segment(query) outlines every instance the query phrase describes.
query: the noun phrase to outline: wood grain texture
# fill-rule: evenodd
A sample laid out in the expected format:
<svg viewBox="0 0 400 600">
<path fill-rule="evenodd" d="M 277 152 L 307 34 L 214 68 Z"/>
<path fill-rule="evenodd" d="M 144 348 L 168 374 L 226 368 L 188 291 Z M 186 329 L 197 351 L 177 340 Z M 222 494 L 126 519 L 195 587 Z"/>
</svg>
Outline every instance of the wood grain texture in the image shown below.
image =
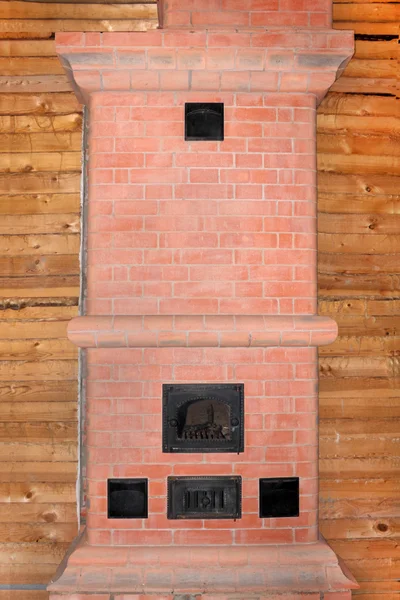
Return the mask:
<svg viewBox="0 0 400 600">
<path fill-rule="evenodd" d="M 335 28 L 356 30 L 356 51 L 354 57 L 321 105 L 318 112 L 319 228 L 319 312 L 335 319 L 339 326 L 339 337 L 335 343 L 320 350 L 320 508 L 321 530 L 361 584 L 361 588 L 353 594 L 356 600 L 393 600 L 399 597 L 398 571 L 400 468 L 399 460 L 400 418 L 399 366 L 400 332 L 399 310 L 400 284 L 399 268 L 400 248 L 398 241 L 400 205 L 399 186 L 399 121 L 397 112 L 399 3 L 363 0 L 335 0 L 334 10 Z"/>
</svg>

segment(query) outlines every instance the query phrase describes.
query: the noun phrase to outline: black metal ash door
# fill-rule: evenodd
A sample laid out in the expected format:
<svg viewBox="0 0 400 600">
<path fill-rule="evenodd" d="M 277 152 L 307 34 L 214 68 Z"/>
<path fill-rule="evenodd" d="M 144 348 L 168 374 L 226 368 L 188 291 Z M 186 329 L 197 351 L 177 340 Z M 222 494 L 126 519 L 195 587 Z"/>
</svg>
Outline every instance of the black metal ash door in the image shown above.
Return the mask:
<svg viewBox="0 0 400 600">
<path fill-rule="evenodd" d="M 202 452 L 244 452 L 244 384 L 164 384 L 163 389 L 163 452 L 185 452 L 189 453 Z"/>
<path fill-rule="evenodd" d="M 168 477 L 168 519 L 236 519 L 241 517 L 241 476 L 229 476 L 221 477 L 215 476 L 201 477 L 194 476 L 190 477 Z"/>
</svg>

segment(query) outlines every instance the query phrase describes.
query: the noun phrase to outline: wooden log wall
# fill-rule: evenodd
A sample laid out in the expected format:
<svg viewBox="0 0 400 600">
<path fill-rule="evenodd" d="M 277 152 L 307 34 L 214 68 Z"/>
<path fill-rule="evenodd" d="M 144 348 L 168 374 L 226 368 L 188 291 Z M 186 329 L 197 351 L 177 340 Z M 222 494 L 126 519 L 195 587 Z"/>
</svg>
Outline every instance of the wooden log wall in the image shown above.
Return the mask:
<svg viewBox="0 0 400 600">
<path fill-rule="evenodd" d="M 0 600 L 46 600 L 45 590 L 24 590 L 23 586 L 45 586 L 77 531 L 75 478 L 77 473 L 77 353 L 66 337 L 66 322 L 78 312 L 79 282 L 79 239 L 82 113 L 54 52 L 55 31 L 115 31 L 146 29 L 156 27 L 156 0 L 141 4 L 119 0 L 109 4 L 81 2 L 28 2 L 0 0 L 0 303 L 3 318 L 0 325 L 0 391 L 2 406 L 0 528 L 0 582 L 22 589 L 0 592 Z M 400 404 L 400 356 L 399 195 L 399 122 L 395 111 L 398 67 L 399 4 L 391 1 L 335 0 L 335 27 L 357 31 L 356 55 L 319 110 L 320 312 L 334 317 L 341 327 L 338 341 L 321 352 L 321 529 L 362 584 L 356 600 L 398 600 L 400 595 L 398 542 L 400 516 L 398 455 Z"/>
<path fill-rule="evenodd" d="M 112 4 L 23 2 L 0 0 L 0 305 L 3 319 L 0 324 L 0 395 L 2 403 L 0 430 L 0 583 L 18 587 L 37 585 L 44 587 L 54 573 L 77 530 L 76 482 L 78 453 L 77 434 L 78 367 L 76 350 L 66 337 L 66 327 L 69 319 L 77 314 L 79 293 L 80 199 L 82 148 L 82 107 L 78 104 L 55 53 L 54 36 L 55 31 L 94 31 L 143 30 L 157 26 L 155 0 L 142 4 L 117 2 Z M 46 600 L 48 594 L 43 590 L 24 590 L 0 591 L 0 600 Z"/>
<path fill-rule="evenodd" d="M 320 350 L 320 414 L 321 530 L 344 560 L 362 586 L 355 596 L 359 600 L 400 600 L 400 555 L 398 550 L 400 533 L 400 367 L 400 198 L 399 193 L 400 123 L 396 100 L 398 93 L 398 40 L 400 16 L 400 3 L 359 0 L 336 0 L 334 7 L 335 28 L 356 30 L 356 55 L 320 107 L 318 116 L 319 206 L 319 313 L 331 316 L 339 323 L 339 339 L 332 345 Z"/>
</svg>

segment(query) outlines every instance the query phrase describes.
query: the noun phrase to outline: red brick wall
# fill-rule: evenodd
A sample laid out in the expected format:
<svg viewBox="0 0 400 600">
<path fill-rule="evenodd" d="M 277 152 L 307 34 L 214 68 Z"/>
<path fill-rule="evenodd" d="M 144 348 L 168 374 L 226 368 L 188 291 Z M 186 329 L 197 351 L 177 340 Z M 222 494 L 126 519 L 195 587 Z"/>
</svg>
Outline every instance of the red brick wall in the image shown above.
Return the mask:
<svg viewBox="0 0 400 600">
<path fill-rule="evenodd" d="M 166 27 L 243 27 L 271 27 L 278 26 L 301 27 L 331 27 L 332 9 L 332 0 L 276 0 L 184 0 L 162 0 L 161 19 Z"/>
<path fill-rule="evenodd" d="M 160 93 L 103 93 L 92 96 L 89 170 L 90 178 L 88 260 L 88 314 L 200 314 L 315 314 L 315 98 L 304 94 L 180 94 Z M 239 544 L 308 542 L 317 540 L 317 511 L 316 350 L 312 348 L 199 349 L 104 349 L 88 350 L 88 489 L 89 493 L 88 536 L 92 544 Z M 161 449 L 161 383 L 176 382 L 245 382 L 245 452 L 241 454 L 164 454 Z M 166 517 L 166 479 L 168 475 L 225 475 L 234 473 L 243 476 L 243 518 L 237 521 L 168 521 Z M 108 477 L 140 477 L 149 477 L 149 518 L 145 520 L 108 520 L 106 514 L 106 481 Z M 258 514 L 258 477 L 299 476 L 301 481 L 301 517 L 288 519 L 259 519 Z M 225 105 L 225 142 L 184 142 L 184 101 L 223 101 Z M 184 316 L 175 319 L 175 329 L 187 327 Z M 169 316 L 164 327 L 172 329 Z"/>
<path fill-rule="evenodd" d="M 90 180 L 88 269 L 88 314 L 269 314 L 314 314 L 316 310 L 315 97 L 304 94 L 182 94 L 164 93 L 110 94 L 102 93 L 92 97 L 90 148 Z M 225 142 L 184 142 L 184 101 L 222 101 L 225 105 Z"/>
</svg>

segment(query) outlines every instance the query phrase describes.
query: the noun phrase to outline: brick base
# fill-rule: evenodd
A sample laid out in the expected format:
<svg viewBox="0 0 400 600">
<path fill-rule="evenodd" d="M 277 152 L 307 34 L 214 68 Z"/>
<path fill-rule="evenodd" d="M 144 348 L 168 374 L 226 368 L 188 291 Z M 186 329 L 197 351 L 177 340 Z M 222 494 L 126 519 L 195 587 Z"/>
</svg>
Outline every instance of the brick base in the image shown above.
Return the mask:
<svg viewBox="0 0 400 600">
<path fill-rule="evenodd" d="M 301 599 L 307 593 L 307 599 L 344 600 L 350 599 L 349 590 L 359 587 L 326 542 L 322 539 L 316 543 L 307 544 L 256 546 L 187 546 L 183 547 L 153 546 L 129 546 L 116 548 L 105 546 L 91 546 L 84 541 L 66 558 L 56 581 L 50 584 L 51 600 L 111 600 L 172 599 L 171 590 L 177 600 L 184 600 L 180 595 L 194 595 L 197 600 L 228 600 L 240 600 L 268 598 L 291 600 Z"/>
</svg>

